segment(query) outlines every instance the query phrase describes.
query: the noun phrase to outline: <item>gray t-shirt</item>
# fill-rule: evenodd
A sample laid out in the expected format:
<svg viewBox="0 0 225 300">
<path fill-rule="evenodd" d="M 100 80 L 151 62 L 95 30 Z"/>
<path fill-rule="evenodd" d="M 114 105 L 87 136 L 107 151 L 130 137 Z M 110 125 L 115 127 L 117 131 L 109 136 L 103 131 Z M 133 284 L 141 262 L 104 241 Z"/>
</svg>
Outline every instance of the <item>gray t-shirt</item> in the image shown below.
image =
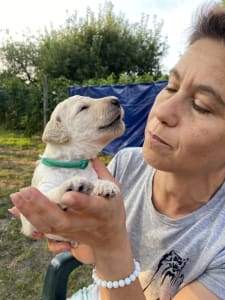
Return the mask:
<svg viewBox="0 0 225 300">
<path fill-rule="evenodd" d="M 108 167 L 115 178 L 121 183 L 127 215 L 127 227 L 134 257 L 140 262 L 142 270 L 140 278 L 147 299 L 156 300 L 169 300 L 185 285 L 197 279 L 208 289 L 221 299 L 225 300 L 225 182 L 223 185 L 211 199 L 208 203 L 203 206 L 192 213 L 180 219 L 173 219 L 161 214 L 155 210 L 151 200 L 152 188 L 152 181 L 156 170 L 144 162 L 142 155 L 141 148 L 128 148 L 121 151 L 113 158 Z"/>
</svg>

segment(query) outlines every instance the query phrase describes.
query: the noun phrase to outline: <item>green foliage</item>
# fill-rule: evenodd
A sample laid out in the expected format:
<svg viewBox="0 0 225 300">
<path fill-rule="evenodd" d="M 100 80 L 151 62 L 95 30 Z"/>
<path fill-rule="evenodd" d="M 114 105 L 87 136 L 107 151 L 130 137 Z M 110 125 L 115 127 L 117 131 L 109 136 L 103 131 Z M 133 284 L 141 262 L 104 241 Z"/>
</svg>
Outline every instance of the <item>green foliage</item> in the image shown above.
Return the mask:
<svg viewBox="0 0 225 300">
<path fill-rule="evenodd" d="M 42 100 L 42 91 L 40 85 L 37 83 L 35 83 L 28 85 L 23 81 L 19 78 L 14 75 L 6 76 L 1 75 L 0 88 L 1 92 L 0 95 L 1 107 L 2 107 L 0 124 L 4 125 L 6 129 L 7 128 L 26 131 L 28 135 L 36 131 L 42 121 L 40 111 L 41 113 Z M 31 124 L 35 124 L 35 130 Z"/>
<path fill-rule="evenodd" d="M 35 71 L 37 66 L 38 60 L 38 45 L 35 37 L 27 36 L 23 35 L 24 41 L 14 41 L 9 35 L 1 49 L 0 56 L 8 73 L 19 77 L 23 80 L 28 83 L 35 81 Z"/>
<path fill-rule="evenodd" d="M 13 75 L 5 76 L 2 74 L 0 77 L 0 125 L 5 127 L 5 129 L 18 130 L 25 132 L 29 136 L 35 133 L 41 132 L 43 129 L 43 88 L 41 80 L 28 84 L 19 78 Z M 70 81 L 62 77 L 55 79 L 49 79 L 48 84 L 48 99 L 49 103 L 48 108 L 48 116 L 58 102 L 60 102 L 68 96 L 67 87 L 72 84 Z"/>
<path fill-rule="evenodd" d="M 161 37 L 162 22 L 158 22 L 154 15 L 151 29 L 149 29 L 149 16 L 143 14 L 140 23 L 130 24 L 125 18 L 124 14 L 115 15 L 113 9 L 113 4 L 106 1 L 104 6 L 100 8 L 97 18 L 89 7 L 87 10 L 86 17 L 78 19 L 76 12 L 66 20 L 66 24 L 59 30 L 53 29 L 42 36 L 39 51 L 40 56 L 41 68 L 47 74 L 54 78 L 62 75 L 80 84 L 87 80 L 102 77 L 107 78 L 111 73 L 118 78 L 121 73 L 128 72 L 133 72 L 139 75 L 146 73 L 150 73 L 156 80 L 161 74 L 161 59 L 165 55 L 167 48 L 166 39 Z"/>
</svg>

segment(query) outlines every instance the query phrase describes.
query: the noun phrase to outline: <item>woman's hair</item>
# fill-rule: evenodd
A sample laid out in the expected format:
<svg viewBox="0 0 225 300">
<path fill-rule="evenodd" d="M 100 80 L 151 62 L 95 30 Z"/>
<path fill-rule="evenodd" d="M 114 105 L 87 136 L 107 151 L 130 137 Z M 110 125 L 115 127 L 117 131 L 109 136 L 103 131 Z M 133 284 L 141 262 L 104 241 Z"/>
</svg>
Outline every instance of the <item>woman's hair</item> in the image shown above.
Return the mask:
<svg viewBox="0 0 225 300">
<path fill-rule="evenodd" d="M 225 7 L 224 7 L 217 5 L 213 7 L 210 7 L 206 5 L 206 6 L 201 7 L 197 14 L 196 18 L 194 20 L 190 35 L 188 41 L 188 45 L 190 46 L 191 45 L 200 39 L 205 38 L 209 38 L 219 40 L 224 42 L 225 44 Z"/>
</svg>

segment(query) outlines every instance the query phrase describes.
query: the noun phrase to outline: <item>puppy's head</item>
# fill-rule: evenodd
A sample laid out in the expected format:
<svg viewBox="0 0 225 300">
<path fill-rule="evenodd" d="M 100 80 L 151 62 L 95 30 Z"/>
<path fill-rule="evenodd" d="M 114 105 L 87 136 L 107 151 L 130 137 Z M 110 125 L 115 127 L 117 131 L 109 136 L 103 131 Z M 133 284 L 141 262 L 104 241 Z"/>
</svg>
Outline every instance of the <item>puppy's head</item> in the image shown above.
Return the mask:
<svg viewBox="0 0 225 300">
<path fill-rule="evenodd" d="M 58 104 L 52 114 L 50 119 L 45 128 L 42 138 L 45 143 L 60 144 L 65 144 L 67 143 L 92 145 L 99 148 L 99 151 L 107 144 L 123 134 L 125 127 L 122 119 L 124 114 L 124 112 L 116 97 L 112 96 L 96 99 L 80 96 L 73 96 Z"/>
</svg>

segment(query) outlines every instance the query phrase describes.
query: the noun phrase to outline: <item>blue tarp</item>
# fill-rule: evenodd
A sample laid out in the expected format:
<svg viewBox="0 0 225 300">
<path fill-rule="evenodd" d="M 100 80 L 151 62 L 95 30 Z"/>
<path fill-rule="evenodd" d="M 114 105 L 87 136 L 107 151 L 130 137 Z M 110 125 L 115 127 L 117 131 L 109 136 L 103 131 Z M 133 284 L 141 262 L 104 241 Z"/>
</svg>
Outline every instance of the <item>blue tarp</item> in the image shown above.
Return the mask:
<svg viewBox="0 0 225 300">
<path fill-rule="evenodd" d="M 69 96 L 77 95 L 93 97 L 94 98 L 100 98 L 112 95 L 118 97 L 123 108 L 124 108 L 125 114 L 124 119 L 126 127 L 125 134 L 121 137 L 115 140 L 104 148 L 103 152 L 110 154 L 114 154 L 119 150 L 126 147 L 142 146 L 144 139 L 144 130 L 148 115 L 156 96 L 160 91 L 167 83 L 167 81 L 157 81 L 159 82 L 147 83 L 134 84 L 122 85 L 113 85 L 91 86 L 70 86 L 68 89 Z"/>
</svg>

